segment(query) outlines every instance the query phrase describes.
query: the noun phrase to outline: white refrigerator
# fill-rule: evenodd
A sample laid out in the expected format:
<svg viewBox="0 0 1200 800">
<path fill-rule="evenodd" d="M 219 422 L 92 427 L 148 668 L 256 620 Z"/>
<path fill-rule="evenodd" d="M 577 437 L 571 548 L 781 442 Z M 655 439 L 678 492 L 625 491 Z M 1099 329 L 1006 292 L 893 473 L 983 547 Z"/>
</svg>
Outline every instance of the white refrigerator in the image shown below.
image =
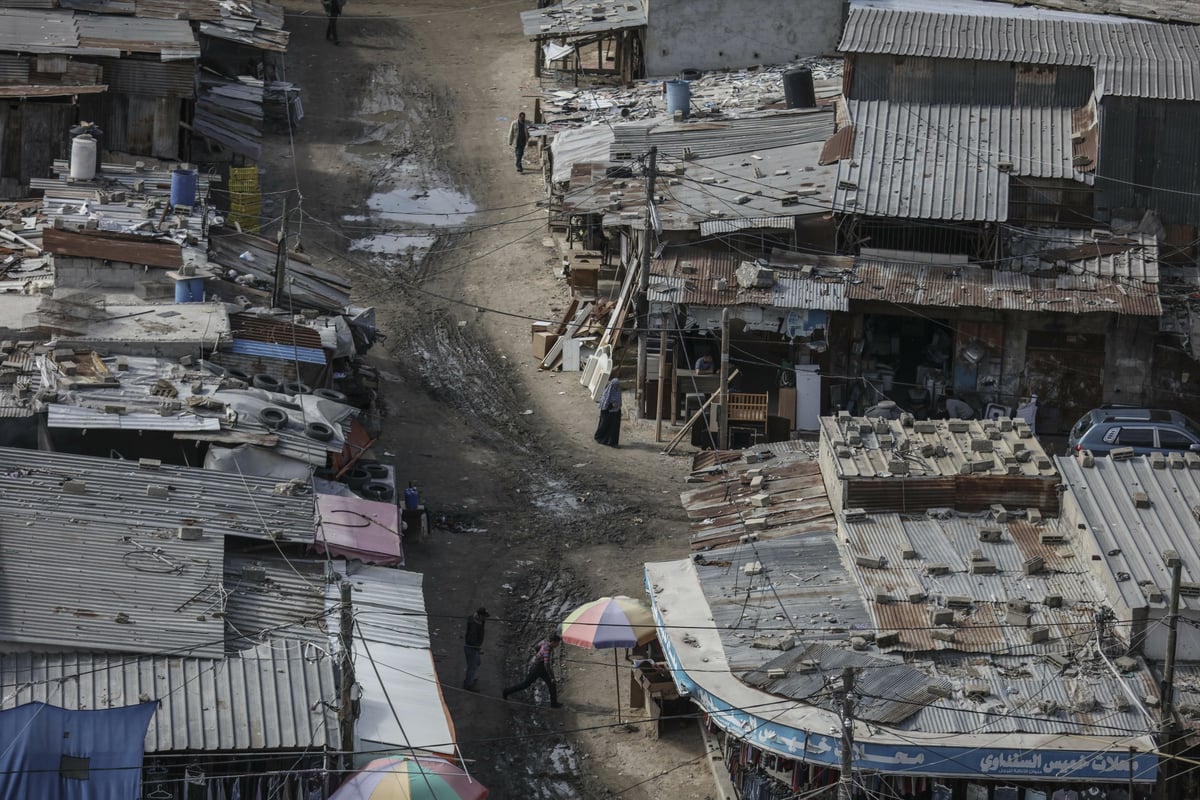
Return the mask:
<svg viewBox="0 0 1200 800">
<path fill-rule="evenodd" d="M 819 429 L 819 420 L 821 408 L 821 378 L 819 365 L 813 364 L 797 364 L 795 368 L 796 410 L 796 429 L 803 431 L 815 431 Z"/>
</svg>

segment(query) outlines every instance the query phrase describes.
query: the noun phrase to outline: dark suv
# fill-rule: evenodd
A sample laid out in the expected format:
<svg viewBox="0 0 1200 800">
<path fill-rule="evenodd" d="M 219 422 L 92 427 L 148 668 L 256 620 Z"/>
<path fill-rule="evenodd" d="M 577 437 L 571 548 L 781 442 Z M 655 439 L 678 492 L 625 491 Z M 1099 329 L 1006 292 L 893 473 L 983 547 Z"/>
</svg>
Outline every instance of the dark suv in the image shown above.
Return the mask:
<svg viewBox="0 0 1200 800">
<path fill-rule="evenodd" d="M 1097 455 L 1105 455 L 1115 448 L 1130 447 L 1138 454 L 1189 450 L 1200 451 L 1200 425 L 1177 411 L 1130 407 L 1105 406 L 1088 412 L 1072 428 L 1068 441 L 1074 451 L 1088 450 Z"/>
</svg>

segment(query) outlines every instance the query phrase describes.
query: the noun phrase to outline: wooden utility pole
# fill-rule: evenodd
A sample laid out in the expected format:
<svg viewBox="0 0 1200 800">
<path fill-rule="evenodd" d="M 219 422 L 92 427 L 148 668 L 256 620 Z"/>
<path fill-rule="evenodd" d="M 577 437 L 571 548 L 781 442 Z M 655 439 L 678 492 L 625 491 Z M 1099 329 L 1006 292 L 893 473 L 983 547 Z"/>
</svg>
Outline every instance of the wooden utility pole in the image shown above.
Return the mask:
<svg viewBox="0 0 1200 800">
<path fill-rule="evenodd" d="M 1168 624 L 1168 635 L 1163 677 L 1160 689 L 1160 716 L 1159 749 L 1164 757 L 1160 758 L 1158 778 L 1156 785 L 1156 796 L 1164 800 L 1171 797 L 1175 787 L 1169 785 L 1174 773 L 1174 761 L 1172 757 L 1174 750 L 1174 677 L 1177 643 L 1177 634 L 1181 587 L 1182 560 L 1176 552 L 1169 551 L 1162 556 L 1172 571 L 1172 578 Z"/>
<path fill-rule="evenodd" d="M 341 737 L 341 768 L 348 772 L 353 768 L 353 755 L 355 748 L 355 725 L 356 717 L 352 695 L 355 678 L 353 660 L 353 632 L 354 620 L 352 604 L 352 585 L 346 580 L 339 585 L 341 603 L 339 625 L 340 663 L 339 709 L 338 713 Z"/>
<path fill-rule="evenodd" d="M 842 727 L 840 767 L 841 771 L 838 786 L 838 800 L 852 800 L 853 792 L 853 746 L 854 704 L 852 693 L 855 680 L 855 669 L 848 667 L 843 670 L 842 677 L 842 708 L 841 719 Z"/>
<path fill-rule="evenodd" d="M 644 399 L 647 361 L 647 345 L 649 322 L 649 305 L 648 296 L 651 256 L 651 235 L 654 229 L 654 214 L 653 209 L 656 178 L 656 169 L 657 147 L 650 147 L 646 175 L 646 203 L 640 262 L 637 305 L 638 349 L 636 385 L 636 397 L 640 400 Z M 639 417 L 643 417 L 644 402 L 639 402 Z"/>
<path fill-rule="evenodd" d="M 729 308 L 722 308 L 721 327 L 720 387 L 726 388 L 729 379 L 730 361 L 729 320 Z M 723 391 L 718 411 L 718 424 L 719 428 L 718 443 L 718 448 L 723 451 L 729 448 L 729 434 L 728 425 L 729 391 Z"/>
</svg>

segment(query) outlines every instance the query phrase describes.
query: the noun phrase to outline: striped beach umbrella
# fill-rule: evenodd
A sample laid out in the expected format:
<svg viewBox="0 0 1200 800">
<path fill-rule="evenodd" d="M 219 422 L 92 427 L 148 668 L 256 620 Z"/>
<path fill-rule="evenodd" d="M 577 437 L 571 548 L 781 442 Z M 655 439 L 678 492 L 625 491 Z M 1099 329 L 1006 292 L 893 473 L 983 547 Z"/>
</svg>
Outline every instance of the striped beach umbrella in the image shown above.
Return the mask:
<svg viewBox="0 0 1200 800">
<path fill-rule="evenodd" d="M 372 760 L 333 793 L 330 800 L 484 800 L 488 795 L 488 790 L 459 767 L 443 759 L 431 756 L 397 755 Z"/>
<path fill-rule="evenodd" d="M 655 638 L 657 633 L 651 609 L 641 601 L 624 595 L 612 597 L 603 597 L 585 604 L 571 612 L 560 626 L 564 642 L 589 649 L 630 648 L 645 644 Z"/>
<path fill-rule="evenodd" d="M 617 696 L 618 722 L 621 722 L 620 705 L 620 670 L 616 652 L 617 648 L 631 648 L 648 643 L 656 637 L 657 631 L 651 609 L 642 601 L 626 596 L 621 595 L 613 597 L 603 597 L 585 604 L 571 612 L 561 625 L 561 635 L 564 641 L 570 644 L 591 649 L 613 649 Z"/>
</svg>

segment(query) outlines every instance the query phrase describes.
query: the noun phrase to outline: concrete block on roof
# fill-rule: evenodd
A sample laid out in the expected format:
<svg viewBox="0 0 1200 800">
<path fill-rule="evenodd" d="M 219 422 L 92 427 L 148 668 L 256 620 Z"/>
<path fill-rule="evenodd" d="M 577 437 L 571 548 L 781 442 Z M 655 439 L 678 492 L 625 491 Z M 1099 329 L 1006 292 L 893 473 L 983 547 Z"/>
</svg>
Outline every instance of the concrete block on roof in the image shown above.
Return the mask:
<svg viewBox="0 0 1200 800">
<path fill-rule="evenodd" d="M 930 637 L 936 641 L 951 642 L 955 641 L 956 631 L 952 628 L 935 628 L 930 631 Z"/>
<path fill-rule="evenodd" d="M 169 488 L 164 485 L 151 484 L 146 486 L 146 496 L 161 499 L 165 499 L 169 497 Z"/>
<path fill-rule="evenodd" d="M 81 495 L 86 493 L 86 482 L 79 480 L 65 480 L 61 486 L 64 493 L 71 494 Z"/>
<path fill-rule="evenodd" d="M 1161 470 L 1166 469 L 1167 464 L 1167 460 L 1165 455 L 1161 453 L 1152 453 L 1149 458 L 1150 464 L 1153 469 Z"/>
<path fill-rule="evenodd" d="M 900 640 L 900 635 L 898 631 L 889 631 L 878 634 L 876 638 L 876 645 L 881 648 L 891 647 L 899 644 Z"/>
<path fill-rule="evenodd" d="M 1148 495 L 1142 491 L 1136 491 L 1132 493 L 1132 500 L 1136 508 L 1144 509 L 1149 508 L 1151 504 Z"/>
<path fill-rule="evenodd" d="M 986 453 L 993 453 L 994 447 L 992 440 L 984 438 L 976 438 L 971 440 L 971 449 L 973 452 Z"/>
<path fill-rule="evenodd" d="M 926 434 L 932 434 L 936 432 L 936 425 L 933 421 L 925 420 L 915 421 L 913 425 L 913 429 L 915 433 Z"/>
</svg>

